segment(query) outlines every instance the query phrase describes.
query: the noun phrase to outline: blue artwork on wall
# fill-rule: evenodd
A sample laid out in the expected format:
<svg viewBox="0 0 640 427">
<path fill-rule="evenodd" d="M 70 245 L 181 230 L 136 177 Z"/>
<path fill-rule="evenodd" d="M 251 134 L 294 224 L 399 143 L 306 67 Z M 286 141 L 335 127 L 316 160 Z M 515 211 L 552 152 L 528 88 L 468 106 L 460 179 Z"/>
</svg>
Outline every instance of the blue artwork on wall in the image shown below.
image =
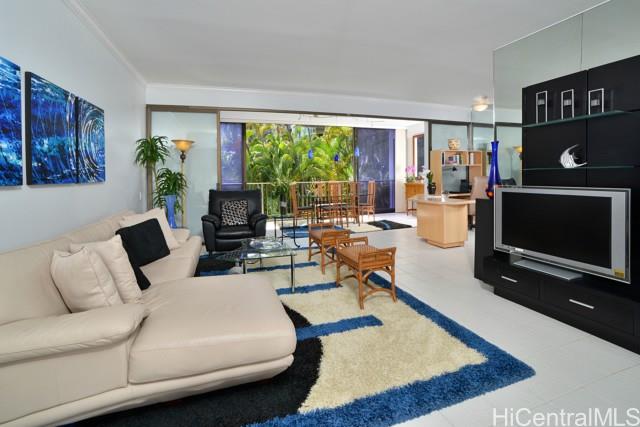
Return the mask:
<svg viewBox="0 0 640 427">
<path fill-rule="evenodd" d="M 104 111 L 96 106 L 81 98 L 77 98 L 77 140 L 78 148 L 77 152 L 78 158 L 78 181 L 81 183 L 93 183 L 105 181 L 105 148 Z"/>
<path fill-rule="evenodd" d="M 0 56 L 0 186 L 17 186 L 22 185 L 22 160 L 21 105 L 21 78 L 20 67 L 5 59 Z"/>
<path fill-rule="evenodd" d="M 78 182 L 77 164 L 76 119 L 75 96 L 69 92 L 50 82 L 32 73 L 25 73 L 25 113 L 27 168 L 27 184 L 65 184 Z"/>
</svg>

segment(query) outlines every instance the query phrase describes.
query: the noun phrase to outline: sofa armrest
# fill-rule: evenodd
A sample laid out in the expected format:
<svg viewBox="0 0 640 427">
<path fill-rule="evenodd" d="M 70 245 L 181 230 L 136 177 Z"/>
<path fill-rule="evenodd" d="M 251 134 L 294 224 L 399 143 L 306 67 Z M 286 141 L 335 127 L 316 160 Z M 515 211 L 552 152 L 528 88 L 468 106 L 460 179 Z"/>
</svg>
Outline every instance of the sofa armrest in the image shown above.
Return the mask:
<svg viewBox="0 0 640 427">
<path fill-rule="evenodd" d="M 256 224 L 261 221 L 265 221 L 269 218 L 266 214 L 260 213 L 255 214 L 251 215 L 248 221 L 249 225 L 252 229 L 256 229 Z"/>
<path fill-rule="evenodd" d="M 69 352 L 105 346 L 125 340 L 137 329 L 146 314 L 146 308 L 141 304 L 122 304 L 87 311 L 48 317 L 27 319 L 5 324 L 0 326 L 0 364 L 25 360 L 33 358 L 57 355 Z"/>
<path fill-rule="evenodd" d="M 177 229 L 172 229 L 172 233 L 180 245 L 184 244 L 189 239 L 190 235 L 190 230 L 186 228 L 175 228 Z"/>
<path fill-rule="evenodd" d="M 221 225 L 221 218 L 216 215 L 211 214 L 207 214 L 207 215 L 202 216 L 201 220 L 204 222 L 210 223 L 214 225 L 216 229 L 219 229 Z"/>
</svg>

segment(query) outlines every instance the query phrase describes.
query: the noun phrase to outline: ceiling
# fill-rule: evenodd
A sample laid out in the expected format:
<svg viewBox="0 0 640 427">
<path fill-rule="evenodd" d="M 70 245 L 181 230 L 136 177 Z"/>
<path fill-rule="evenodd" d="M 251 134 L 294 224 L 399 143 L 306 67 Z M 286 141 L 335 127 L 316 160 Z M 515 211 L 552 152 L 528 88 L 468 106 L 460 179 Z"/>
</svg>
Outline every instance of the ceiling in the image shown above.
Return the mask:
<svg viewBox="0 0 640 427">
<path fill-rule="evenodd" d="M 269 0 L 67 0 L 84 9 L 110 41 L 149 83 L 160 83 L 340 94 L 466 106 L 470 106 L 473 96 L 492 94 L 492 50 L 498 47 L 602 2 L 597 0 Z"/>
</svg>

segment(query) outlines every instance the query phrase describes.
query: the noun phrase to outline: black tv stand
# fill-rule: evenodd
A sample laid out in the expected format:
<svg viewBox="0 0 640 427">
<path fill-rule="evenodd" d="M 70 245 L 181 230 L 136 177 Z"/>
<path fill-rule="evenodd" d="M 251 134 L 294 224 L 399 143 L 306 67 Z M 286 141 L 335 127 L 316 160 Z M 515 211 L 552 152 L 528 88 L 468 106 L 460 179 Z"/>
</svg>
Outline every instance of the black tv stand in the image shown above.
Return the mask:
<svg viewBox="0 0 640 427">
<path fill-rule="evenodd" d="M 474 276 L 478 279 L 493 286 L 494 294 L 525 306 L 607 340 L 640 354 L 640 291 L 639 286 L 621 283 L 608 279 L 588 274 L 570 281 L 537 271 L 514 265 L 508 253 L 493 250 L 493 201 L 480 199 L 476 203 L 476 226 Z"/>
</svg>

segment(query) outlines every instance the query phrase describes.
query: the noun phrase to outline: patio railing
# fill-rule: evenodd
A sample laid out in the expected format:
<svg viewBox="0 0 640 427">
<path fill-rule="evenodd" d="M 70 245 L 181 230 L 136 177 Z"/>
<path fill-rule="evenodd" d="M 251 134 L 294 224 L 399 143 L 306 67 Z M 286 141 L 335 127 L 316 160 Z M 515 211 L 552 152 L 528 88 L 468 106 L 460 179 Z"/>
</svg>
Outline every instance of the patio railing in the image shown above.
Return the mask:
<svg viewBox="0 0 640 427">
<path fill-rule="evenodd" d="M 270 215 L 290 214 L 292 211 L 292 206 L 289 187 L 278 187 L 270 182 L 248 182 L 243 187 L 247 189 L 260 189 L 262 197 L 262 211 Z M 304 206 L 313 195 L 316 195 L 318 184 L 339 183 L 343 184 L 346 188 L 348 184 L 354 181 L 306 181 L 304 182 L 296 182 L 296 192 L 298 196 L 298 206 Z M 376 181 L 377 185 L 376 198 L 376 205 L 383 210 L 389 208 L 384 205 L 386 199 L 390 198 L 388 192 L 394 187 L 394 181 Z M 366 201 L 367 181 L 357 181 L 357 193 L 362 201 Z"/>
</svg>

